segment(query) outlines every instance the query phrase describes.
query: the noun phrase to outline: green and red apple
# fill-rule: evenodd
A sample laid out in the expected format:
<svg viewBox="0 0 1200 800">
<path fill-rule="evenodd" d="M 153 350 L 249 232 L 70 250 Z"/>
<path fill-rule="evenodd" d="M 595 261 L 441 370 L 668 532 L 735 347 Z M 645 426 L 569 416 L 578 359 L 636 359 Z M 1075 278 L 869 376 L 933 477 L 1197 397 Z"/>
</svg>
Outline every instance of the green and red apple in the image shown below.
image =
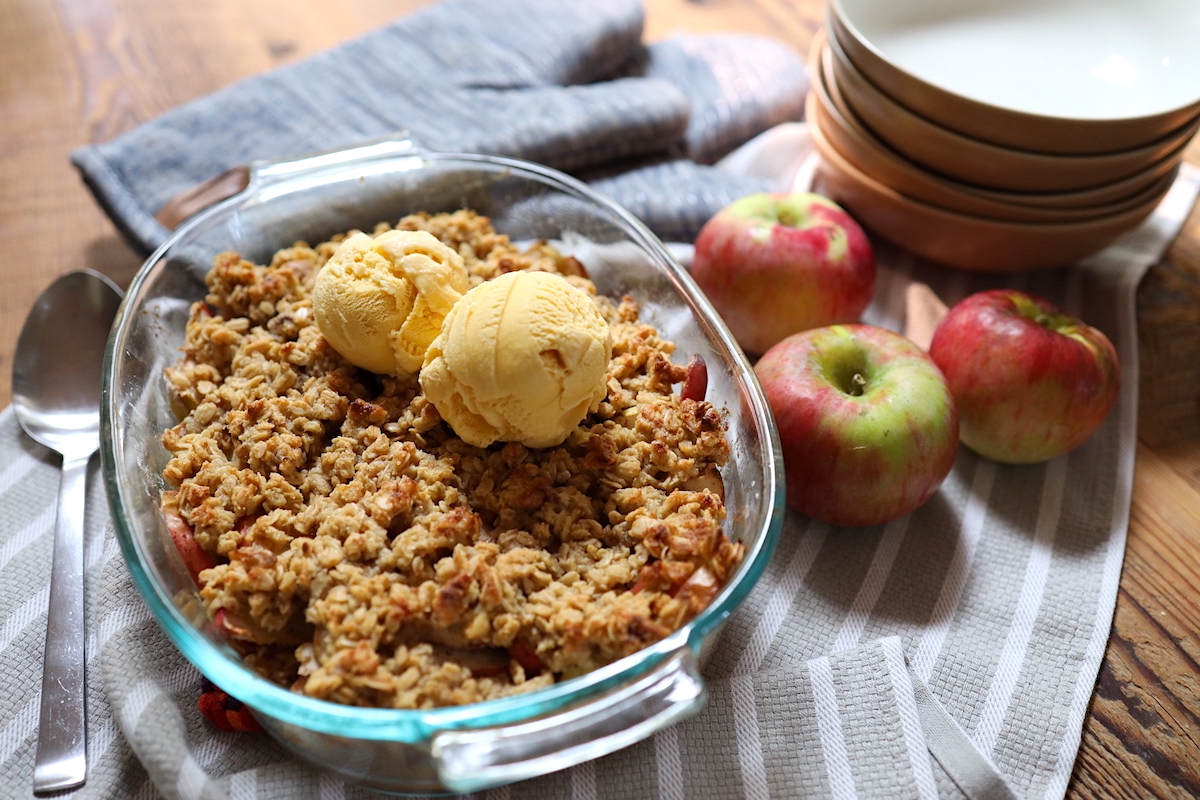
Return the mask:
<svg viewBox="0 0 1200 800">
<path fill-rule="evenodd" d="M 998 462 L 1014 464 L 1036 463 L 1060 456 L 1085 442 L 1106 418 L 1118 397 L 1119 363 L 1115 348 L 1104 334 L 1041 297 L 1013 289 L 998 289 L 972 294 L 951 308 L 935 330 L 929 352 L 945 376 L 960 413 L 962 442 L 977 453 Z"/>
<path fill-rule="evenodd" d="M 893 331 L 868 325 L 854 324 L 821 327 L 789 336 L 770 348 L 754 366 L 780 431 L 790 508 L 832 525 L 857 526 L 881 524 L 916 510 L 934 494 L 953 466 L 959 442 L 959 427 L 955 404 L 943 376 L 930 357 L 914 343 Z"/>
<path fill-rule="evenodd" d="M 787 336 L 808 329 L 839 323 L 857 322 L 873 295 L 877 270 L 873 249 L 863 229 L 841 207 L 824 197 L 809 193 L 762 193 L 741 198 L 718 212 L 703 226 L 696 241 L 691 273 L 746 352 L 760 354 Z"/>
</svg>

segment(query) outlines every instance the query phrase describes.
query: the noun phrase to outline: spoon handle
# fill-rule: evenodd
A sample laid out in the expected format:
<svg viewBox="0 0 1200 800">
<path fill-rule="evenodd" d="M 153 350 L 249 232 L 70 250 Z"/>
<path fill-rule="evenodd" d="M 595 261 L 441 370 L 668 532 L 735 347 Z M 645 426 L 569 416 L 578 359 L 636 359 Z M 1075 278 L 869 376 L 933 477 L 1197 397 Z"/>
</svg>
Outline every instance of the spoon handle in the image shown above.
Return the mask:
<svg viewBox="0 0 1200 800">
<path fill-rule="evenodd" d="M 34 792 L 46 792 L 70 788 L 84 783 L 86 770 L 85 679 L 85 639 L 83 583 L 84 565 L 84 518 L 86 478 L 89 455 L 64 457 L 56 521 L 41 696 L 40 717 L 34 776 Z"/>
</svg>

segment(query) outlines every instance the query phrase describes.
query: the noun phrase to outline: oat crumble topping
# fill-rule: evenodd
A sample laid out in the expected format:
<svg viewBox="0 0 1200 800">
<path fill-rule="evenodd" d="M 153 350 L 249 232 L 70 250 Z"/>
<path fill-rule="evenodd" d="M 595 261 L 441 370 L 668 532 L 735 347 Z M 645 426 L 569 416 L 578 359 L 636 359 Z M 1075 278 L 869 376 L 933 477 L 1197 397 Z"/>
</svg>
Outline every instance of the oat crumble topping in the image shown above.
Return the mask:
<svg viewBox="0 0 1200 800">
<path fill-rule="evenodd" d="M 180 422 L 161 437 L 170 454 L 162 505 L 172 535 L 197 580 L 210 616 L 255 671 L 304 695 L 352 705 L 412 708 L 465 704 L 537 689 L 628 655 L 678 629 L 709 603 L 744 556 L 744 547 L 726 537 L 719 467 L 729 458 L 722 415 L 709 402 L 679 397 L 689 369 L 669 361 L 675 346 L 639 320 L 636 301 L 598 296 L 580 263 L 543 243 L 521 252 L 484 217 L 464 210 L 449 214 L 408 216 L 396 228 L 428 231 L 462 254 L 472 285 L 513 270 L 555 271 L 589 293 L 612 329 L 613 355 L 606 374 L 608 395 L 561 446 L 537 450 L 510 443 L 479 450 L 456 437 L 421 392 L 417 379 L 375 375 L 348 364 L 323 338 L 313 318 L 310 295 L 316 273 L 343 237 L 313 247 L 300 243 L 279 251 L 265 267 L 226 252 L 214 260 L 205 301 L 193 305 L 180 361 L 165 373 Z"/>
</svg>

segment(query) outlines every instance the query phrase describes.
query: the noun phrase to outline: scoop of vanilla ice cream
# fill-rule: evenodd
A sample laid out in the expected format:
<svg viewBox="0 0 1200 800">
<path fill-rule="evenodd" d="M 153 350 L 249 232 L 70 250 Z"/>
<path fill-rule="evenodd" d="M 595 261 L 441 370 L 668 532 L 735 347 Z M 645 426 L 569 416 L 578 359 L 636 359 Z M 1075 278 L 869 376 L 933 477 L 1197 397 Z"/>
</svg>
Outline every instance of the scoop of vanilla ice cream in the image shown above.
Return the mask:
<svg viewBox="0 0 1200 800">
<path fill-rule="evenodd" d="M 426 353 L 419 381 L 427 397 L 458 436 L 471 445 L 485 447 L 496 441 L 517 441 L 531 448 L 559 445 L 607 393 L 605 375 L 612 351 L 611 331 L 588 294 L 554 273 L 517 271 L 499 276 L 472 288 L 447 315 L 442 330 Z"/>
<path fill-rule="evenodd" d="M 361 232 L 347 237 L 317 275 L 313 295 L 314 316 L 323 335 L 338 352 L 356 366 L 378 373 L 401 375 L 419 371 L 427 348 L 440 331 L 445 316 L 468 289 L 467 271 L 459 254 L 426 231 L 388 231 L 374 238 Z"/>
</svg>

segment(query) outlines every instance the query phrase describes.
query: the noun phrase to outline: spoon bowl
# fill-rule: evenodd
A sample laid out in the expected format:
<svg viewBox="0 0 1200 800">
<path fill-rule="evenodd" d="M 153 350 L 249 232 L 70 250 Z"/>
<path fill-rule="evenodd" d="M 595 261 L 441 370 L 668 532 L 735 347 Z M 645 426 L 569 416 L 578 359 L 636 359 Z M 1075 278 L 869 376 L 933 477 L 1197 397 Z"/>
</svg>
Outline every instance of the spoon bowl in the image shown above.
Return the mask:
<svg viewBox="0 0 1200 800">
<path fill-rule="evenodd" d="M 101 372 L 107 335 L 121 298 L 120 290 L 106 277 L 93 271 L 76 271 L 61 276 L 44 291 L 31 310 L 17 342 L 13 368 L 12 385 L 14 411 L 25 431 L 38 442 L 61 454 L 65 448 L 73 452 L 89 444 L 85 439 L 98 440 Z M 98 447 L 92 443 L 90 453 Z"/>
<path fill-rule="evenodd" d="M 83 519 L 87 462 L 99 445 L 99 413 L 103 360 L 108 334 L 122 297 L 119 288 L 101 273 L 80 270 L 61 276 L 35 301 L 17 341 L 12 374 L 13 408 L 20 425 L 35 441 L 61 454 L 63 471 L 56 520 L 34 784 L 35 792 L 59 791 L 83 784 L 86 776 L 85 676 L 83 578 Z"/>
</svg>

